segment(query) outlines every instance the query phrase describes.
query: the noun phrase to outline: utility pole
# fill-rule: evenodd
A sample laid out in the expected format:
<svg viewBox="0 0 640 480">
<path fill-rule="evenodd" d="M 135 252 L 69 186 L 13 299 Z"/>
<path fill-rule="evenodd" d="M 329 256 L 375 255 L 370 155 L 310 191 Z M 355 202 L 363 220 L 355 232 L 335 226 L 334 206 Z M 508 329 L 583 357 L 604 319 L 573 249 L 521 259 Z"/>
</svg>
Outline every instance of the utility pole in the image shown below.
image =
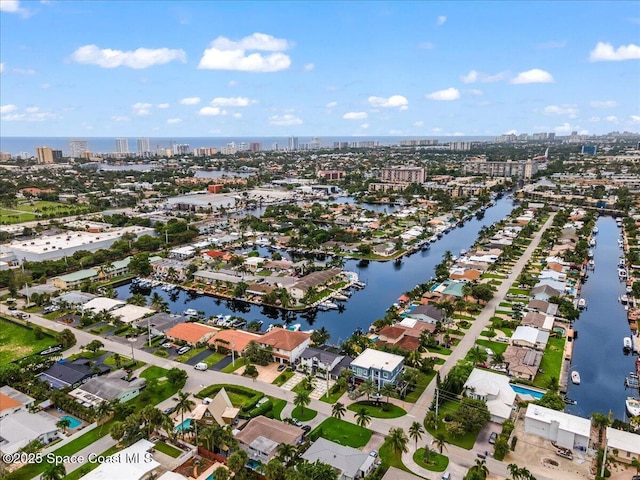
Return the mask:
<svg viewBox="0 0 640 480">
<path fill-rule="evenodd" d="M 149 348 L 151 348 L 151 343 L 152 339 L 150 327 L 150 317 L 148 317 L 147 325 L 148 327 L 148 340 Z"/>
<path fill-rule="evenodd" d="M 436 398 L 435 407 L 436 423 L 438 419 L 439 398 L 439 390 L 436 386 L 435 390 Z"/>
<path fill-rule="evenodd" d="M 605 446 L 604 447 L 602 460 L 601 471 L 600 476 L 604 479 L 606 463 L 608 446 L 608 438 L 605 442 Z"/>
</svg>

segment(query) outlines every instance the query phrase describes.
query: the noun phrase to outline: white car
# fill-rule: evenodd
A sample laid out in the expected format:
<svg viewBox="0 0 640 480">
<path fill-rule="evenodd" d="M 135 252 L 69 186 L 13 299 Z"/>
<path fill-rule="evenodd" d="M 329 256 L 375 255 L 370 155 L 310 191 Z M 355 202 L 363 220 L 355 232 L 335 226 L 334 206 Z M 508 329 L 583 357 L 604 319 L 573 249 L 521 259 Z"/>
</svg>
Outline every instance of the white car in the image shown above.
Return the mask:
<svg viewBox="0 0 640 480">
<path fill-rule="evenodd" d="M 195 365 L 194 366 L 194 367 L 196 370 L 205 371 L 209 368 L 208 367 L 207 363 L 203 362 L 200 362 Z"/>
</svg>

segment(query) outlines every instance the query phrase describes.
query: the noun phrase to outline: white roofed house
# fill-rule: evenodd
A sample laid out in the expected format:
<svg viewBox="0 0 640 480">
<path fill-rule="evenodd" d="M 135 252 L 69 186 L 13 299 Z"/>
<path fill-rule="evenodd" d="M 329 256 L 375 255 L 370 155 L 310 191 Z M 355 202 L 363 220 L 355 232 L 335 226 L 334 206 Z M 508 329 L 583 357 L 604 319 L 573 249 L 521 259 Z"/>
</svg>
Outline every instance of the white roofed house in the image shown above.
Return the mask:
<svg viewBox="0 0 640 480">
<path fill-rule="evenodd" d="M 545 349 L 549 339 L 549 332 L 547 331 L 540 330 L 536 328 L 528 326 L 518 326 L 514 332 L 510 340 L 512 345 L 526 347 L 534 348 L 538 350 L 543 350 Z"/>
<path fill-rule="evenodd" d="M 470 398 L 479 399 L 485 402 L 491 415 L 491 421 L 498 423 L 502 423 L 511 417 L 516 399 L 516 393 L 511 387 L 507 376 L 492 372 L 474 368 L 464 385 L 464 395 Z"/>
<path fill-rule="evenodd" d="M 525 416 L 525 432 L 536 435 L 553 442 L 562 447 L 569 449 L 578 448 L 585 449 L 589 446 L 589 442 L 591 429 L 591 421 L 587 419 L 533 404 L 529 404 Z"/>
<path fill-rule="evenodd" d="M 59 437 L 59 430 L 56 424 L 59 419 L 45 412 L 30 413 L 26 411 L 19 411 L 0 419 L 0 451 L 5 454 L 15 453 L 32 441 L 37 440 L 46 445 L 52 441 Z"/>
<path fill-rule="evenodd" d="M 320 437 L 310 446 L 302 456 L 303 459 L 313 463 L 317 461 L 330 465 L 339 472 L 338 480 L 352 480 L 365 478 L 374 468 L 377 459 L 370 455 L 352 447 L 341 445 Z"/>
<path fill-rule="evenodd" d="M 357 358 L 353 360 L 350 367 L 353 372 L 356 379 L 360 381 L 364 381 L 371 379 L 379 390 L 387 382 L 395 385 L 404 369 L 404 358 L 405 357 L 369 348 L 360 354 Z"/>
<path fill-rule="evenodd" d="M 631 463 L 633 459 L 640 460 L 640 435 L 630 432 L 619 430 L 610 427 L 606 427 L 606 442 L 608 449 L 608 454 L 615 456 L 616 460 L 626 463 Z"/>
<path fill-rule="evenodd" d="M 142 439 L 132 445 L 109 457 L 98 465 L 99 466 L 82 477 L 84 480 L 110 480 L 117 479 L 140 480 L 153 478 L 152 473 L 162 465 L 154 459 L 152 451 L 155 444 L 145 439 Z"/>
</svg>

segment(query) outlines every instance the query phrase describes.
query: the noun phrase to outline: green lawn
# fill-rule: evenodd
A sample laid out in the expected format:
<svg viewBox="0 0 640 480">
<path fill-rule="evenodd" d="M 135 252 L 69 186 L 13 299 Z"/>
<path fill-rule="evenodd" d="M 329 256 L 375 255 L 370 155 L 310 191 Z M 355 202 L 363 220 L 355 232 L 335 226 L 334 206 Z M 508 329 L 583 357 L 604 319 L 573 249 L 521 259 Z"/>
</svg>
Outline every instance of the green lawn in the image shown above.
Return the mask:
<svg viewBox="0 0 640 480">
<path fill-rule="evenodd" d="M 416 386 L 413 391 L 407 394 L 404 401 L 411 403 L 416 403 L 425 389 L 431 382 L 436 375 L 437 372 L 435 370 L 428 374 L 422 373 L 424 372 L 417 371 L 418 375 L 417 379 Z M 438 359 L 437 364 L 444 364 L 444 359 Z"/>
<path fill-rule="evenodd" d="M 13 361 L 41 351 L 47 348 L 57 344 L 54 338 L 43 331 L 42 339 L 37 340 L 35 333 L 31 328 L 20 325 L 2 317 L 0 320 L 0 365 L 5 365 Z"/>
<path fill-rule="evenodd" d="M 208 348 L 206 347 L 201 347 L 199 348 L 193 348 L 188 352 L 183 355 L 178 356 L 175 360 L 175 361 L 183 363 L 206 350 Z"/>
<path fill-rule="evenodd" d="M 224 373 L 232 373 L 234 372 L 241 367 L 245 365 L 245 363 L 246 363 L 244 358 L 240 358 L 235 360 L 235 366 L 232 362 L 221 370 Z"/>
<path fill-rule="evenodd" d="M 88 462 L 83 465 L 64 477 L 64 480 L 76 480 L 81 478 L 91 471 L 98 467 L 101 463 L 93 461 L 95 462 Z M 123 446 L 119 447 L 116 444 L 100 454 L 100 456 L 105 457 L 110 456 L 114 454 L 123 448 Z"/>
<path fill-rule="evenodd" d="M 317 411 L 314 410 L 307 407 L 305 407 L 303 411 L 300 407 L 295 407 L 293 410 L 291 415 L 292 417 L 304 422 L 311 420 L 317 416 Z"/>
<path fill-rule="evenodd" d="M 437 346 L 433 347 L 428 347 L 428 351 L 432 353 L 436 353 L 444 355 L 450 355 L 452 352 L 452 350 L 440 346 Z"/>
<path fill-rule="evenodd" d="M 430 463 L 425 463 L 423 459 L 424 453 L 425 448 L 419 448 L 414 454 L 413 459 L 418 465 L 430 471 L 443 472 L 449 464 L 449 460 L 447 456 L 434 452 L 431 453 Z"/>
<path fill-rule="evenodd" d="M 290 378 L 294 375 L 294 371 L 286 370 L 280 374 L 280 375 L 271 383 L 276 385 L 281 386 Z"/>
<path fill-rule="evenodd" d="M 281 420 L 281 415 L 282 411 L 288 403 L 284 400 L 271 397 L 271 399 L 273 407 L 271 411 L 271 415 L 274 419 Z"/>
<path fill-rule="evenodd" d="M 379 404 L 371 401 L 361 401 L 353 403 L 347 407 L 347 409 L 354 412 L 358 412 L 361 408 L 365 408 L 370 416 L 376 418 L 397 418 L 406 415 L 407 412 L 402 408 L 391 403 L 387 404 L 383 399 Z"/>
<path fill-rule="evenodd" d="M 346 387 L 339 389 L 337 392 L 333 393 L 329 393 L 329 397 L 326 394 L 321 397 L 320 400 L 326 403 L 333 404 L 335 404 L 346 391 L 348 389 Z M 329 392 L 331 392 L 331 388 Z"/>
<path fill-rule="evenodd" d="M 400 456 L 396 455 L 392 448 L 391 444 L 385 440 L 385 441 L 379 450 L 379 455 L 381 462 L 382 460 L 383 467 L 388 468 L 392 466 L 411 473 L 411 472 L 403 463 Z"/>
<path fill-rule="evenodd" d="M 226 357 L 226 355 L 219 353 L 212 353 L 211 355 L 207 357 L 204 361 L 208 366 L 209 368 L 221 361 L 222 359 Z"/>
<path fill-rule="evenodd" d="M 544 373 L 538 373 L 534 380 L 533 385 L 543 388 L 547 388 L 551 377 L 560 378 L 560 373 L 563 356 L 563 352 L 565 340 L 564 338 L 558 338 L 550 337 L 541 362 L 540 369 L 544 371 Z"/>
<path fill-rule="evenodd" d="M 232 403 L 236 407 L 242 407 L 259 395 L 262 396 L 262 393 L 245 387 L 228 384 L 219 384 L 215 385 L 211 385 L 205 388 L 196 394 L 195 397 L 199 398 L 203 398 L 207 397 L 212 398 L 217 394 L 220 389 L 224 388 Z"/>
<path fill-rule="evenodd" d="M 147 385 L 140 395 L 129 402 L 134 405 L 137 409 L 141 409 L 148 405 L 155 405 L 175 395 L 184 385 L 184 381 L 177 384 L 172 384 L 167 380 L 161 381 L 158 379 L 163 377 L 166 370 L 156 366 L 152 366 L 141 372 L 140 377 L 147 379 Z"/>
<path fill-rule="evenodd" d="M 151 366 L 140 374 L 141 377 L 147 379 L 145 380 L 157 379 L 165 377 L 168 371 L 167 369 L 161 367 L 155 366 Z"/>
<path fill-rule="evenodd" d="M 425 426 L 429 433 L 433 436 L 437 433 L 444 433 L 447 443 L 459 446 L 460 447 L 469 450 L 473 448 L 478 432 L 466 432 L 463 436 L 457 437 L 452 437 L 445 428 L 446 424 L 442 421 L 446 414 L 455 414 L 460 404 L 456 402 L 446 401 L 439 408 L 438 414 L 439 418 L 438 424 L 438 428 L 434 429 L 428 425 Z"/>
<path fill-rule="evenodd" d="M 518 288 L 510 288 L 508 291 L 508 295 L 528 295 L 530 290 Z"/>
<path fill-rule="evenodd" d="M 505 354 L 504 353 L 509 345 L 508 343 L 498 342 L 487 340 L 477 340 L 476 343 L 478 345 L 485 348 L 489 348 L 495 353 Z"/>
<path fill-rule="evenodd" d="M 155 445 L 155 449 L 173 458 L 179 457 L 183 452 L 177 448 L 159 440 Z"/>
<path fill-rule="evenodd" d="M 314 389 L 317 382 L 321 380 L 317 379 L 314 383 L 314 385 L 311 389 L 307 389 L 303 388 L 303 381 L 299 382 L 296 386 L 291 389 L 292 392 L 297 394 L 302 393 L 311 393 Z"/>
<path fill-rule="evenodd" d="M 308 435 L 309 439 L 316 440 L 319 436 L 342 445 L 358 448 L 364 447 L 370 440 L 372 433 L 370 430 L 334 417 L 329 417 Z"/>
</svg>

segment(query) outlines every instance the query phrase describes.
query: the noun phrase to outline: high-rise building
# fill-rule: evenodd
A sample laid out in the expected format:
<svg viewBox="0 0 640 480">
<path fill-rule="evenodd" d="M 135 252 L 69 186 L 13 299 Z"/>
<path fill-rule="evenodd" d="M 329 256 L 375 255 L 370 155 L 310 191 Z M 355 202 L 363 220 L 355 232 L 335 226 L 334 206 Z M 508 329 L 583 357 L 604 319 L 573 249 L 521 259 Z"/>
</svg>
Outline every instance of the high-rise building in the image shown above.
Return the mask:
<svg viewBox="0 0 640 480">
<path fill-rule="evenodd" d="M 37 157 L 37 164 L 50 164 L 54 163 L 53 150 L 49 147 L 44 146 L 42 147 L 37 147 L 36 151 Z"/>
<path fill-rule="evenodd" d="M 63 154 L 61 150 L 52 150 L 53 157 L 54 161 L 59 160 L 60 160 L 63 158 Z"/>
<path fill-rule="evenodd" d="M 293 136 L 289 137 L 289 146 L 288 150 L 291 151 L 297 151 L 299 148 L 299 141 L 298 137 L 294 137 Z"/>
<path fill-rule="evenodd" d="M 146 157 L 150 156 L 151 152 L 149 140 L 149 138 L 137 138 L 137 155 L 140 157 Z"/>
<path fill-rule="evenodd" d="M 88 152 L 88 142 L 85 140 L 70 140 L 70 156 L 74 158 L 81 158 L 85 152 Z"/>
<path fill-rule="evenodd" d="M 426 176 L 426 172 L 425 168 L 419 167 L 414 167 L 394 166 L 396 167 L 382 168 L 381 173 L 381 181 L 391 183 L 414 183 L 421 184 L 425 182 Z"/>
<path fill-rule="evenodd" d="M 128 154 L 129 152 L 129 145 L 128 138 L 116 138 L 115 143 L 116 141 L 116 153 L 121 154 Z"/>
<path fill-rule="evenodd" d="M 258 152 L 262 150 L 262 144 L 259 142 L 250 142 L 249 146 L 249 150 L 252 152 Z"/>
<path fill-rule="evenodd" d="M 173 144 L 173 154 L 176 155 L 185 155 L 190 153 L 191 152 L 189 144 Z"/>
</svg>

